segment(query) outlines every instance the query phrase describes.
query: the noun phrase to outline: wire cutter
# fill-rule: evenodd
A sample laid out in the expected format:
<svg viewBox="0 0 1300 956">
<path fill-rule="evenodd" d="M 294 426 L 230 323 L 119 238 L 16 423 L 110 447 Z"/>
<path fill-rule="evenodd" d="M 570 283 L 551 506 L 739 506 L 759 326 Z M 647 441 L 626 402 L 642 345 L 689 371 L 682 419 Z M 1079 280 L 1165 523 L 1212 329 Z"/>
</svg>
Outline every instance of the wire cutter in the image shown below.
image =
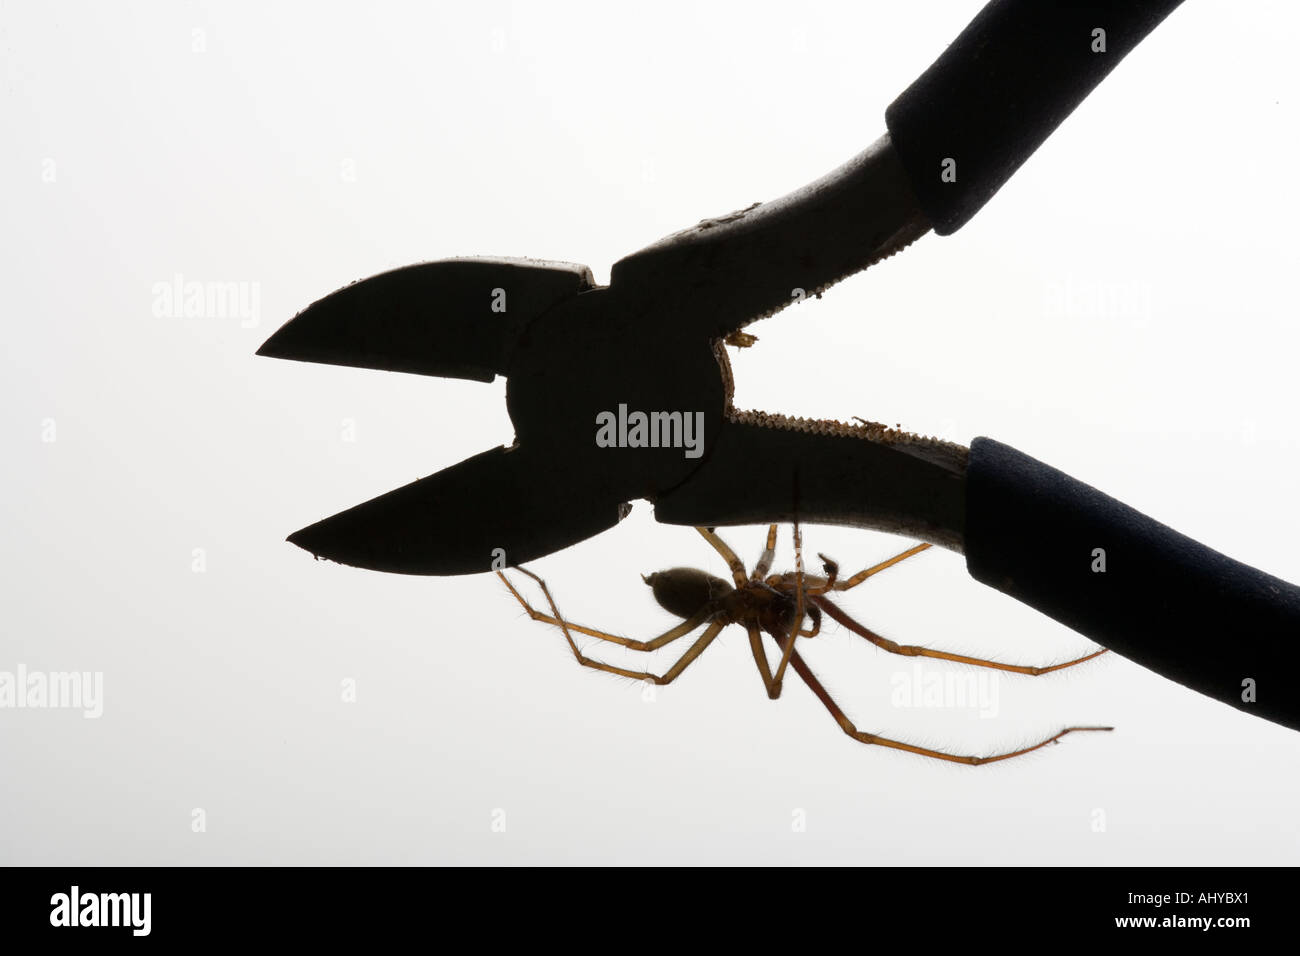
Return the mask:
<svg viewBox="0 0 1300 956">
<path fill-rule="evenodd" d="M 1178 0 L 1043 3 L 1039 0 L 994 0 L 885 112 L 887 133 L 863 153 L 792 195 L 698 223 L 618 261 L 603 288 L 582 265 L 522 259 L 454 259 L 413 265 L 356 282 L 312 304 L 266 340 L 258 354 L 295 360 L 487 381 L 504 374 L 514 440 L 297 531 L 288 540 L 319 557 L 378 571 L 430 575 L 467 574 L 516 565 L 580 542 L 617 524 L 635 499 L 649 499 L 660 522 L 702 526 L 799 521 L 871 528 L 919 538 L 964 554 L 972 577 L 1029 605 L 1121 655 L 1236 708 L 1300 730 L 1300 700 L 1292 681 L 1300 669 L 1300 589 L 1205 547 L 1049 466 L 992 439 L 976 438 L 969 448 L 877 425 L 805 420 L 734 409 L 726 343 L 746 345 L 744 327 L 896 253 L 929 231 L 950 235 L 970 219 L 1099 81 L 1178 5 Z"/>
</svg>

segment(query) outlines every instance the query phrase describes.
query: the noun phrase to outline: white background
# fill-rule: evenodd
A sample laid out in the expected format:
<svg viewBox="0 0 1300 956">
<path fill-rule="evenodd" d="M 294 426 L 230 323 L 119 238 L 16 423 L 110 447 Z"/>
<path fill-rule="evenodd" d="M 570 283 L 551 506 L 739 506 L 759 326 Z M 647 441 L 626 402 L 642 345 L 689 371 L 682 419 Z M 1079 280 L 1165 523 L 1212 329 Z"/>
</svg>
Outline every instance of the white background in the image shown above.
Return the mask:
<svg viewBox="0 0 1300 956">
<path fill-rule="evenodd" d="M 500 379 L 494 385 L 259 359 L 255 348 L 300 308 L 349 281 L 412 262 L 462 255 L 521 255 L 589 263 L 603 283 L 614 260 L 697 220 L 785 194 L 845 161 L 883 133 L 883 110 L 977 12 L 980 2 L 804 3 L 794 4 L 227 4 L 4 4 L 0 62 L 3 355 L 2 669 L 103 671 L 104 716 L 92 721 L 70 710 L 0 710 L 0 862 L 65 864 L 226 863 L 1294 863 L 1300 734 L 1236 712 L 1112 656 L 1048 678 L 1001 678 L 996 720 L 965 707 L 895 708 L 890 679 L 913 668 L 832 625 L 803 652 L 862 728 L 961 753 L 1005 751 L 1077 722 L 1116 725 L 1009 762 L 971 769 L 853 743 L 793 676 L 780 702 L 768 702 L 739 629 L 727 635 L 677 683 L 648 699 L 639 683 L 579 669 L 555 631 L 528 620 L 494 577 L 412 579 L 317 562 L 283 541 L 291 531 L 512 437 Z M 1294 582 L 1300 578 L 1296 424 L 1297 80 L 1294 4 L 1194 1 L 1177 11 L 1090 97 L 970 225 L 951 238 L 931 237 L 805 306 L 752 326 L 759 345 L 734 357 L 740 406 L 822 417 L 860 416 L 963 442 L 987 434 L 1048 462 L 1218 549 Z M 1062 661 L 1092 648 L 1082 637 L 968 578 L 961 556 L 932 549 L 845 597 L 851 612 L 893 639 L 1029 664 Z M 537 563 L 569 618 L 644 638 L 670 626 L 638 574 L 681 563 L 724 569 L 692 530 L 657 525 L 643 501 L 619 528 Z M 256 282 L 259 319 L 155 316 L 154 283 Z M 882 534 L 810 526 L 805 543 L 855 570 L 909 544 Z M 751 562 L 763 530 L 723 532 Z M 1282 674 L 1264 692 L 1289 693 L 1298 675 Z"/>
</svg>

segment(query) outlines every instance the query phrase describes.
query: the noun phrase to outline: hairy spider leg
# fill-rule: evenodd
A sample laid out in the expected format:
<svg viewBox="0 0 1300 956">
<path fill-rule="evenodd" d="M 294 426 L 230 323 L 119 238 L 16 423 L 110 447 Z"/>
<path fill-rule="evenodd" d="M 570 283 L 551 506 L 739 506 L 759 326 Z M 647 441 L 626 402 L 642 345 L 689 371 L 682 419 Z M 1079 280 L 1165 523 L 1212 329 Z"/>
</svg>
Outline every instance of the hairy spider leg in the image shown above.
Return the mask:
<svg viewBox="0 0 1300 956">
<path fill-rule="evenodd" d="M 785 671 L 793 653 L 794 643 L 801 630 L 803 619 L 805 615 L 804 604 L 804 586 L 800 528 L 797 520 L 793 522 L 793 533 L 796 571 L 796 607 L 789 634 L 786 638 L 782 650 L 782 656 L 774 675 L 774 681 L 779 694 Z"/>
<path fill-rule="evenodd" d="M 879 635 L 860 623 L 824 596 L 811 594 L 810 599 L 828 615 L 842 625 L 885 651 L 902 656 L 926 657 L 1034 676 L 1038 676 L 1082 663 L 1108 652 L 1105 648 L 1083 657 L 1059 664 L 1042 667 L 1015 665 L 924 648 L 912 645 L 901 645 Z"/>
<path fill-rule="evenodd" d="M 813 622 L 813 627 L 809 630 L 799 630 L 798 635 L 807 638 L 815 637 L 820 633 L 821 623 L 821 613 L 818 607 L 814 605 L 807 606 L 807 614 Z M 805 596 L 808 592 L 805 589 Z"/>
<path fill-rule="evenodd" d="M 782 688 L 772 677 L 769 664 L 762 641 L 762 634 L 755 624 L 747 624 L 750 646 L 755 661 L 769 697 L 774 700 L 780 697 Z"/>
<path fill-rule="evenodd" d="M 1010 752 L 983 757 L 956 755 L 914 745 L 858 730 L 854 724 L 834 701 L 797 652 L 790 657 L 793 668 L 825 706 L 844 732 L 853 739 L 865 744 L 882 746 L 940 760 L 971 765 L 983 765 L 1027 754 L 1053 743 L 1072 732 L 1111 731 L 1114 727 L 1068 727 L 1051 737 L 1031 746 Z"/>
<path fill-rule="evenodd" d="M 775 557 L 775 548 L 777 537 L 778 525 L 772 523 L 769 527 L 765 547 L 754 567 L 753 571 L 750 577 L 750 582 L 756 582 L 765 578 L 769 572 Z"/>
<path fill-rule="evenodd" d="M 696 527 L 696 529 L 721 556 L 732 572 L 735 586 L 739 589 L 744 587 L 748 582 L 747 575 L 743 563 L 735 553 L 712 529 L 703 527 Z"/>
<path fill-rule="evenodd" d="M 653 651 L 684 636 L 697 628 L 707 620 L 708 612 L 704 610 L 660 635 L 648 641 L 638 641 L 605 632 L 541 613 L 533 608 L 502 572 L 498 570 L 497 574 L 524 609 L 533 620 L 568 629 L 637 651 Z M 521 566 L 518 570 L 532 577 L 540 583 L 541 579 Z M 545 593 L 546 585 L 542 584 Z"/>
<path fill-rule="evenodd" d="M 725 625 L 722 621 L 713 621 L 690 648 L 662 676 L 618 667 L 586 657 L 578 648 L 571 635 L 568 622 L 563 619 L 544 580 L 522 566 L 515 569 L 534 579 L 540 587 L 554 616 L 537 618 L 560 627 L 577 661 L 583 666 L 639 680 L 648 680 L 660 686 L 672 683 L 713 641 Z M 632 648 L 638 650 L 651 650 L 680 637 L 699 626 L 708 615 L 703 612 L 650 642 L 639 642 L 644 646 Z M 634 642 L 588 629 L 581 632 L 608 639 L 631 648 Z M 536 614 L 499 570 L 498 574 L 531 616 Z"/>
</svg>

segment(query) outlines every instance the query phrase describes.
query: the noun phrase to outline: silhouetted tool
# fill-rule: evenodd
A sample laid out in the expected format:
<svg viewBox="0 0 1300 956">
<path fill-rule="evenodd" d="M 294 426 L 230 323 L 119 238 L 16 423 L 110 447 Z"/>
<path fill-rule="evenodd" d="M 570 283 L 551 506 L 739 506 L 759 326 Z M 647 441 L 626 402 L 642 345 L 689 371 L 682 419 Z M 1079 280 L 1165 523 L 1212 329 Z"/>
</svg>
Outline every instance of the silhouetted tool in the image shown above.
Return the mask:
<svg viewBox="0 0 1300 956">
<path fill-rule="evenodd" d="M 495 557 L 512 566 L 572 545 L 616 525 L 636 498 L 649 499 L 662 523 L 711 526 L 792 521 L 849 525 L 909 535 L 965 554 L 970 574 L 1142 665 L 1237 708 L 1300 730 L 1300 589 L 1211 550 L 1023 453 L 984 437 L 965 447 L 876 425 L 800 420 L 734 409 L 725 340 L 745 345 L 743 327 L 899 251 L 930 230 L 947 236 L 967 222 L 1102 78 L 1173 9 L 1179 0 L 1085 3 L 995 0 L 886 111 L 887 134 L 844 166 L 789 196 L 700 223 L 616 262 L 609 286 L 597 287 L 585 266 L 523 259 L 454 259 L 411 266 L 357 282 L 312 304 L 269 339 L 258 354 L 290 359 L 487 381 L 504 374 L 515 440 L 298 531 L 288 539 L 319 557 L 381 571 L 438 576 L 488 571 Z"/>
</svg>

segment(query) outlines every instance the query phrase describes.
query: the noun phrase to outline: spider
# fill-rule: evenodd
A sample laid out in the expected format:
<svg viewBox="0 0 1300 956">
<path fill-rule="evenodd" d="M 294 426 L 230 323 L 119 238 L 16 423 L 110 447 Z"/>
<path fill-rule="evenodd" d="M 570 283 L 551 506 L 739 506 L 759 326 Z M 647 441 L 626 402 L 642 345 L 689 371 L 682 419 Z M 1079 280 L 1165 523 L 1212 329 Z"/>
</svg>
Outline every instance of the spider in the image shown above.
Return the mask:
<svg viewBox="0 0 1300 956">
<path fill-rule="evenodd" d="M 515 568 L 538 583 L 552 613 L 548 615 L 535 610 L 500 570 L 496 573 L 532 619 L 560 628 L 578 662 L 583 666 L 660 685 L 672 683 L 700 656 L 726 626 L 736 624 L 747 628 L 752 654 L 771 700 L 781 695 L 784 674 L 788 664 L 819 699 L 847 735 L 858 741 L 961 764 L 981 765 L 1031 753 L 1075 731 L 1110 731 L 1113 727 L 1069 727 L 1033 746 L 988 756 L 965 756 L 929 749 L 858 730 L 831 697 L 794 647 L 796 636 L 810 638 L 819 634 L 823 612 L 841 625 L 891 654 L 932 658 L 1034 676 L 1077 665 L 1106 653 L 1104 649 L 1064 663 L 1041 667 L 1014 665 L 908 645 L 899 645 L 860 624 L 829 599 L 828 594 L 850 590 L 876 574 L 931 547 L 924 542 L 841 581 L 837 563 L 821 554 L 825 576 L 803 574 L 800 528 L 794 526 L 795 571 L 769 575 L 775 554 L 778 525 L 770 525 L 765 546 L 750 575 L 732 549 L 710 528 L 695 528 L 730 567 L 735 585 L 698 569 L 680 567 L 641 576 L 663 608 L 684 620 L 680 624 L 647 641 L 632 640 L 564 620 L 544 579 L 522 567 Z M 702 625 L 708 625 L 694 643 L 662 676 L 619 667 L 586 657 L 577 647 L 571 632 L 578 632 L 637 651 L 652 652 L 691 633 Z M 762 640 L 763 632 L 774 638 L 780 653 L 779 665 L 772 673 Z M 811 629 L 803 629 L 804 617 L 811 618 Z"/>
</svg>

